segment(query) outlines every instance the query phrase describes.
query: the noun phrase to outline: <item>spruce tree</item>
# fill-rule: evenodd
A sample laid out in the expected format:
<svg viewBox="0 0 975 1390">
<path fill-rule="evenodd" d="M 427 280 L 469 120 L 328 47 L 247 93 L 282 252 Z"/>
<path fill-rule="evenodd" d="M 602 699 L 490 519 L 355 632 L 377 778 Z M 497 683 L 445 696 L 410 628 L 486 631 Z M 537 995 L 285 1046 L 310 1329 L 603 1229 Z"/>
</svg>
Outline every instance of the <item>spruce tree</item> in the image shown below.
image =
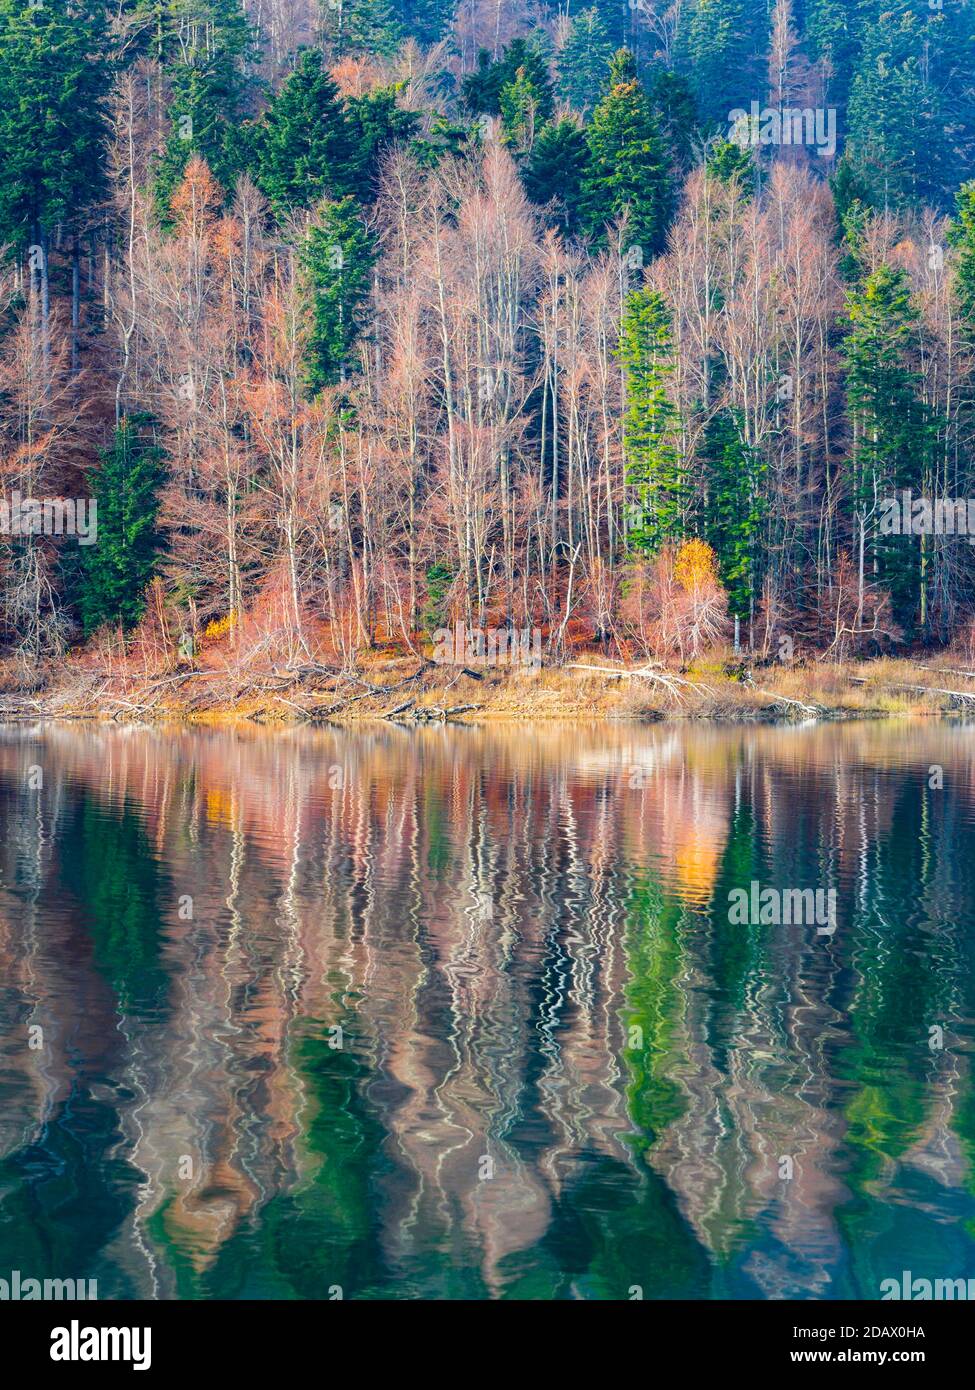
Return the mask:
<svg viewBox="0 0 975 1390">
<path fill-rule="evenodd" d="M 946 6 L 939 10 L 886 7 L 865 27 L 850 89 L 848 112 L 848 149 L 863 180 L 871 188 L 873 204 L 880 209 L 929 205 L 947 210 L 961 181 L 967 176 L 975 159 L 975 95 L 971 80 L 971 55 L 975 39 L 975 22 L 969 6 Z"/>
<path fill-rule="evenodd" d="M 477 69 L 462 81 L 462 93 L 467 110 L 475 115 L 482 114 L 497 116 L 501 115 L 501 94 L 504 88 L 515 81 L 519 70 L 523 70 L 539 102 L 539 117 L 544 121 L 550 118 L 554 110 L 554 94 L 548 63 L 537 41 L 517 38 L 507 47 L 500 59 L 494 62 L 486 49 L 479 52 Z"/>
<path fill-rule="evenodd" d="M 395 52 L 404 37 L 404 30 L 391 0 L 338 0 L 335 4 L 320 0 L 324 32 L 332 53 L 336 56 L 367 54 L 387 56 Z"/>
<path fill-rule="evenodd" d="M 45 0 L 44 5 L 30 6 L 23 0 L 0 0 L 0 243 L 21 248 L 33 241 L 46 244 L 48 232 L 57 224 L 76 226 L 105 193 L 104 160 L 107 132 L 106 100 L 112 76 L 104 13 L 96 7 L 90 14 L 78 11 L 66 0 Z"/>
<path fill-rule="evenodd" d="M 583 186 L 582 216 L 585 229 L 598 242 L 604 238 L 606 226 L 628 210 L 630 243 L 641 247 L 645 255 L 661 251 L 674 199 L 666 154 L 647 96 L 638 80 L 633 55 L 625 49 L 616 53 L 611 66 L 609 89 L 597 106 L 586 135 L 591 157 Z"/>
<path fill-rule="evenodd" d="M 759 453 L 746 444 L 741 414 L 726 408 L 715 413 L 706 425 L 700 449 L 700 457 L 704 476 L 706 501 L 703 522 L 704 535 L 717 555 L 721 580 L 728 593 L 730 614 L 743 619 L 750 617 L 752 602 L 758 587 L 762 526 L 765 513 L 764 496 L 765 464 Z"/>
<path fill-rule="evenodd" d="M 362 222 L 355 198 L 347 197 L 338 201 L 323 204 L 317 224 L 310 229 L 301 255 L 310 311 L 310 328 L 307 344 L 306 385 L 312 396 L 324 388 L 344 381 L 352 367 L 352 351 L 364 325 L 375 255 L 374 239 Z"/>
<path fill-rule="evenodd" d="M 589 156 L 585 132 L 577 120 L 566 117 L 543 128 L 522 168 L 522 179 L 529 198 L 537 205 L 552 208 L 554 221 L 568 237 L 578 232 L 581 191 Z"/>
<path fill-rule="evenodd" d="M 736 142 L 718 138 L 709 150 L 706 160 L 706 170 L 711 177 L 729 185 L 735 179 L 743 190 L 749 189 L 753 181 L 754 169 L 754 158 L 751 150 Z"/>
<path fill-rule="evenodd" d="M 732 109 L 749 109 L 751 100 L 759 98 L 765 83 L 764 56 L 768 49 L 769 27 L 769 9 L 750 0 L 695 0 L 689 19 L 680 30 L 678 47 L 682 61 L 692 84 L 701 120 L 705 127 L 727 129 Z"/>
<path fill-rule="evenodd" d="M 689 497 L 687 474 L 679 443 L 680 416 L 669 394 L 668 383 L 675 366 L 669 309 L 659 292 L 643 288 L 627 295 L 622 321 L 618 356 L 625 370 L 624 444 L 627 483 L 635 488 L 639 504 L 630 514 L 628 529 L 630 545 L 654 553 L 665 543 L 682 540 Z"/>
<path fill-rule="evenodd" d="M 846 296 L 849 331 L 841 349 L 846 371 L 847 404 L 853 435 L 849 459 L 850 491 L 856 514 L 857 544 L 863 543 L 864 562 L 874 577 L 891 590 L 898 620 L 910 626 L 918 614 L 924 623 L 927 618 L 924 584 L 925 560 L 931 543 L 926 539 L 884 533 L 878 513 L 884 501 L 909 488 L 918 497 L 932 497 L 931 461 L 937 425 L 922 396 L 922 384 L 915 365 L 919 317 L 905 270 L 882 264 Z"/>
<path fill-rule="evenodd" d="M 875 207 L 898 207 L 918 196 L 919 162 L 936 158 L 931 142 L 931 91 L 923 79 L 919 27 L 913 15 L 884 12 L 867 30 L 849 93 L 847 150 L 861 179 L 870 187 Z"/>
<path fill-rule="evenodd" d="M 559 88 L 561 95 L 576 110 L 588 115 L 599 98 L 607 82 L 609 67 L 615 48 L 604 20 L 596 8 L 589 8 L 576 15 L 572 20 L 567 36 L 558 56 Z"/>
<path fill-rule="evenodd" d="M 281 219 L 297 208 L 309 208 L 325 197 L 339 198 L 350 194 L 359 176 L 360 154 L 354 133 L 320 50 L 306 50 L 301 54 L 294 72 L 286 79 L 255 134 L 255 180 Z"/>
<path fill-rule="evenodd" d="M 531 150 L 537 132 L 551 113 L 550 93 L 539 89 L 525 68 L 519 68 L 514 79 L 502 88 L 499 99 L 502 128 L 502 140 L 517 156 Z"/>
<path fill-rule="evenodd" d="M 401 0 L 401 15 L 403 28 L 406 34 L 414 38 L 423 46 L 430 46 L 445 38 L 451 27 L 457 0 Z"/>
<path fill-rule="evenodd" d="M 245 117 L 252 86 L 249 66 L 255 56 L 253 33 L 239 0 L 204 0 L 199 6 L 168 5 L 159 0 L 146 0 L 136 10 L 151 17 L 149 52 L 165 69 L 171 94 L 166 142 L 156 170 L 155 197 L 165 220 L 171 196 L 182 180 L 189 158 L 201 157 L 229 197 L 250 158 L 249 129 Z"/>
<path fill-rule="evenodd" d="M 97 504 L 97 543 L 82 552 L 80 606 L 86 636 L 105 623 L 131 628 L 143 615 L 146 589 L 153 576 L 161 543 L 157 527 L 159 491 L 164 478 L 161 449 L 143 439 L 144 418 L 124 418 L 116 431 L 112 447 L 101 453 L 101 465 L 93 481 L 93 496 Z"/>
<path fill-rule="evenodd" d="M 383 87 L 347 100 L 345 108 L 348 133 L 354 155 L 351 191 L 357 192 L 363 200 L 370 201 L 376 196 L 378 178 L 384 157 L 394 147 L 412 139 L 420 128 L 421 118 L 419 113 L 403 109 L 398 105 L 399 87 Z"/>
<path fill-rule="evenodd" d="M 955 295 L 969 341 L 975 341 L 975 180 L 964 183 L 957 194 L 957 219 L 952 229 L 951 239 L 957 248 L 957 257 L 955 277 Z"/>
<path fill-rule="evenodd" d="M 665 147 L 670 153 L 672 165 L 683 173 L 688 172 L 695 161 L 698 131 L 697 108 L 691 85 L 683 74 L 661 68 L 654 73 L 649 89 L 650 103 L 656 115 L 659 131 Z"/>
</svg>

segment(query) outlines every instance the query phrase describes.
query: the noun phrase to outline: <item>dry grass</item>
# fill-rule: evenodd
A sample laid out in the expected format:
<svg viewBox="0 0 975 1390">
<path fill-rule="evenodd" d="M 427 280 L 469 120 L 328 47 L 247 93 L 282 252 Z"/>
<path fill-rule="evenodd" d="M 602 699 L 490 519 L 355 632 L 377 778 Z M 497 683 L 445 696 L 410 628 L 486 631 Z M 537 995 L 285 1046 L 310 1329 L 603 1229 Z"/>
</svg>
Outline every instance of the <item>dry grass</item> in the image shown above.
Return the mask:
<svg viewBox="0 0 975 1390">
<path fill-rule="evenodd" d="M 403 718 L 476 705 L 460 718 L 625 720 L 671 718 L 713 719 L 725 721 L 876 717 L 920 718 L 975 708 L 975 676 L 942 657 L 922 662 L 886 659 L 862 663 L 778 665 L 751 669 L 751 683 L 742 680 L 730 655 L 712 655 L 682 670 L 662 668 L 649 675 L 634 674 L 641 668 L 593 655 L 578 658 L 578 666 L 540 669 L 486 669 L 479 680 L 449 667 L 428 666 L 416 680 L 416 658 L 373 657 L 352 676 L 302 675 L 249 686 L 220 672 L 207 672 L 185 680 L 161 672 L 97 673 L 80 663 L 67 663 L 58 670 L 28 673 L 0 663 L 0 712 L 12 718 L 46 714 L 96 718 L 284 722 L 319 716 L 342 722 L 381 718 L 408 698 L 414 702 Z M 973 697 L 953 701 L 944 689 Z M 588 672 L 585 666 L 614 668 Z"/>
</svg>

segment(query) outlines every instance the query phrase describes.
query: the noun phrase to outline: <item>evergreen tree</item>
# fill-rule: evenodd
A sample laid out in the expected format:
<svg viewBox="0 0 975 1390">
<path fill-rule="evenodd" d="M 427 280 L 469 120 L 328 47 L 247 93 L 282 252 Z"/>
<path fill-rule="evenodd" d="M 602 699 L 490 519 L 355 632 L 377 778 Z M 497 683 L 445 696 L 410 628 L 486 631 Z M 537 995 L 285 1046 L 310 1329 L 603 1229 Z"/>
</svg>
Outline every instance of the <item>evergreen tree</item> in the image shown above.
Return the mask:
<svg viewBox="0 0 975 1390">
<path fill-rule="evenodd" d="M 713 416 L 705 428 L 700 453 L 707 497 L 704 519 L 705 536 L 717 555 L 721 580 L 729 595 L 729 611 L 740 619 L 750 616 L 752 601 L 757 590 L 761 535 L 764 516 L 763 486 L 766 467 L 760 455 L 746 444 L 740 415 L 730 409 L 721 409 Z"/>
<path fill-rule="evenodd" d="M 975 43 L 975 22 L 967 5 L 919 14 L 903 3 L 882 10 L 865 28 L 850 90 L 848 113 L 848 147 L 861 178 L 871 190 L 873 204 L 879 208 L 926 204 L 947 208 L 975 158 L 975 96 L 970 77 L 972 48 Z"/>
<path fill-rule="evenodd" d="M 695 0 L 689 20 L 680 32 L 678 47 L 693 88 L 701 120 L 706 127 L 727 127 L 734 109 L 748 109 L 753 99 L 758 99 L 764 88 L 764 56 L 768 49 L 769 26 L 767 6 L 754 4 L 749 0 Z"/>
<path fill-rule="evenodd" d="M 214 74 L 202 66 L 181 69 L 173 85 L 174 93 L 168 114 L 170 129 L 156 169 L 155 190 L 156 200 L 166 223 L 171 199 L 183 179 L 190 156 L 197 155 L 203 159 L 225 193 L 230 194 L 248 162 L 247 132 L 237 123 L 236 102 L 223 80 L 223 74 Z"/>
<path fill-rule="evenodd" d="M 910 538 L 884 532 L 878 512 L 884 500 L 907 488 L 920 497 L 932 497 L 931 463 L 936 424 L 922 396 L 922 384 L 912 362 L 917 350 L 918 312 L 912 301 L 909 280 L 904 271 L 883 263 L 846 297 L 850 328 L 843 345 L 848 410 L 853 432 L 850 457 L 851 491 L 857 519 L 857 543 L 863 540 L 864 562 L 874 577 L 891 591 L 898 620 L 911 625 L 919 609 L 922 623 L 926 622 L 925 560 L 930 544 L 922 535 L 920 548 Z"/>
<path fill-rule="evenodd" d="M 743 189 L 748 189 L 752 184 L 754 173 L 754 158 L 751 150 L 736 142 L 718 138 L 710 148 L 706 161 L 706 171 L 711 176 L 729 185 L 735 178 Z"/>
<path fill-rule="evenodd" d="M 955 278 L 956 299 L 970 339 L 975 340 L 975 181 L 969 181 L 962 186 L 957 195 L 957 220 L 952 230 L 952 240 L 958 251 Z"/>
<path fill-rule="evenodd" d="M 573 108 L 588 115 L 601 94 L 607 80 L 609 64 L 615 51 L 613 42 L 603 19 L 596 8 L 589 8 L 576 15 L 573 19 L 564 43 L 558 55 L 559 85 L 560 93 Z"/>
<path fill-rule="evenodd" d="M 588 147 L 585 132 L 576 120 L 567 117 L 543 127 L 522 169 L 523 182 L 528 196 L 535 204 L 545 207 L 552 205 L 555 210 L 555 220 L 566 236 L 575 235 L 579 228 L 579 210 L 582 186 L 588 162 Z"/>
<path fill-rule="evenodd" d="M 112 75 L 103 11 L 79 12 L 66 0 L 47 0 L 43 5 L 31 6 L 24 0 L 0 0 L 0 242 L 20 248 L 33 241 L 46 246 L 48 232 L 56 223 L 76 227 L 89 208 L 105 195 L 104 160 L 107 131 L 105 102 Z"/>
<path fill-rule="evenodd" d="M 539 89 L 525 68 L 519 68 L 513 81 L 508 83 L 502 88 L 499 99 L 502 128 L 502 139 L 517 155 L 529 151 L 534 143 L 536 132 L 547 120 L 552 108 L 550 92 Z"/>
<path fill-rule="evenodd" d="M 399 89 L 395 87 L 382 87 L 358 97 L 350 97 L 346 104 L 347 129 L 354 156 L 353 191 L 369 202 L 376 196 L 378 178 L 384 156 L 396 145 L 410 140 L 419 129 L 421 118 L 419 113 L 402 109 L 397 104 Z"/>
<path fill-rule="evenodd" d="M 404 37 L 404 30 L 391 0 L 325 0 L 320 0 L 324 31 L 334 55 L 359 54 L 389 55 L 395 52 Z"/>
<path fill-rule="evenodd" d="M 462 81 L 462 92 L 466 108 L 473 114 L 501 115 L 501 92 L 516 80 L 519 69 L 523 71 L 539 102 L 539 116 L 542 121 L 549 120 L 554 110 L 554 94 L 548 63 L 537 42 L 518 38 L 507 47 L 499 60 L 493 63 L 487 49 L 479 52 L 477 69 Z"/>
<path fill-rule="evenodd" d="M 405 33 L 414 38 L 423 46 L 430 46 L 445 38 L 451 27 L 457 0 L 401 0 L 402 23 Z"/>
<path fill-rule="evenodd" d="M 363 224 L 354 198 L 347 197 L 338 201 L 323 204 L 318 223 L 310 229 L 302 254 L 310 311 L 310 330 L 308 336 L 306 382 L 311 394 L 345 380 L 351 365 L 351 353 L 363 327 L 375 255 L 374 239 Z"/>
<path fill-rule="evenodd" d="M 627 295 L 621 326 L 619 356 L 625 371 L 624 445 L 627 483 L 635 486 L 640 505 L 631 513 L 630 544 L 654 553 L 665 543 L 682 539 L 689 494 L 686 470 L 679 446 L 680 417 L 667 388 L 675 364 L 669 310 L 660 292 L 642 288 Z"/>
<path fill-rule="evenodd" d="M 268 109 L 255 137 L 255 181 L 267 196 L 277 216 L 284 217 L 294 209 L 310 207 L 325 197 L 340 198 L 350 193 L 360 175 L 361 159 L 356 136 L 362 137 L 363 113 L 359 110 L 357 132 L 350 123 L 336 87 L 327 70 L 321 51 L 306 50 Z"/>
<path fill-rule="evenodd" d="M 97 505 L 97 544 L 84 550 L 82 561 L 80 607 L 86 636 L 105 623 L 132 627 L 143 614 L 145 590 L 153 576 L 161 543 L 157 529 L 158 493 L 163 480 L 162 451 L 144 440 L 140 432 L 144 418 L 124 418 L 116 431 L 112 447 L 101 454 L 101 466 L 94 478 L 93 495 Z"/>
<path fill-rule="evenodd" d="M 650 103 L 656 115 L 661 137 L 665 147 L 670 152 L 672 165 L 685 174 L 694 162 L 696 137 L 698 132 L 697 107 L 690 83 L 682 74 L 662 68 L 655 72 L 649 90 Z"/>
<path fill-rule="evenodd" d="M 845 107 L 862 32 L 863 20 L 863 8 L 846 0 L 808 0 L 804 26 L 804 36 L 809 46 L 810 57 L 821 65 L 826 75 L 824 97 L 832 105 Z"/>
<path fill-rule="evenodd" d="M 922 58 L 915 16 L 885 12 L 868 28 L 851 86 L 848 111 L 848 150 L 860 179 L 869 187 L 875 207 L 898 206 L 917 195 L 918 160 L 923 148 L 925 160 L 934 152 L 925 148 L 925 134 L 930 135 L 930 96 L 920 68 Z"/>
<path fill-rule="evenodd" d="M 616 54 L 611 65 L 610 87 L 597 106 L 587 133 L 590 159 L 583 187 L 582 215 L 585 228 L 597 241 L 603 238 L 605 226 L 628 210 L 630 239 L 647 254 L 662 250 L 673 198 L 666 156 L 648 99 L 638 80 L 633 55 L 624 49 Z"/>
<path fill-rule="evenodd" d="M 155 196 L 164 216 L 192 155 L 202 158 L 221 187 L 229 196 L 250 158 L 249 129 L 244 120 L 251 87 L 248 68 L 254 56 L 253 35 L 239 0 L 202 0 L 191 5 L 185 0 L 168 5 L 159 0 L 147 0 L 136 9 L 152 19 L 149 52 L 165 69 L 170 86 L 169 131 L 156 171 Z"/>
</svg>

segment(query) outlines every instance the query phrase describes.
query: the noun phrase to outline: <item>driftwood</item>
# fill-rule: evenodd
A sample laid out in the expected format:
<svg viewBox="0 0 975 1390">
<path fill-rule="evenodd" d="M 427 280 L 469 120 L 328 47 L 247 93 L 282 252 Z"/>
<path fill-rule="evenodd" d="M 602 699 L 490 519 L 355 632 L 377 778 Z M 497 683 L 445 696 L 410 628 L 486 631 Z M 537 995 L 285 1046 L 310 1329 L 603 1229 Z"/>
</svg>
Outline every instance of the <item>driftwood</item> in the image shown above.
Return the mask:
<svg viewBox="0 0 975 1390">
<path fill-rule="evenodd" d="M 975 693 L 920 685 L 890 682 L 882 682 L 880 688 L 896 690 L 903 690 L 924 695 L 939 695 L 961 703 L 975 704 Z M 860 677 L 850 677 L 851 682 L 860 685 L 868 685 L 867 679 Z"/>
<path fill-rule="evenodd" d="M 975 680 L 975 672 L 951 669 L 937 668 L 924 665 L 918 665 L 917 669 L 931 672 L 940 676 L 947 675 L 971 680 Z"/>
<path fill-rule="evenodd" d="M 383 718 L 388 719 L 393 718 L 404 713 L 412 708 L 415 704 L 415 700 L 411 698 L 397 706 L 383 715 Z"/>
<path fill-rule="evenodd" d="M 811 705 L 795 699 L 763 690 L 752 686 L 756 693 L 769 699 L 775 705 L 798 709 L 805 715 L 810 717 L 819 718 L 828 712 L 822 705 Z"/>
<path fill-rule="evenodd" d="M 641 678 L 653 681 L 662 686 L 676 699 L 681 699 L 681 689 L 696 691 L 702 690 L 713 697 L 713 691 L 702 683 L 689 681 L 672 673 L 665 673 L 654 665 L 648 664 L 635 670 L 630 670 L 601 666 L 590 665 L 585 663 L 567 663 L 567 668 L 606 674 L 615 678 Z"/>
</svg>

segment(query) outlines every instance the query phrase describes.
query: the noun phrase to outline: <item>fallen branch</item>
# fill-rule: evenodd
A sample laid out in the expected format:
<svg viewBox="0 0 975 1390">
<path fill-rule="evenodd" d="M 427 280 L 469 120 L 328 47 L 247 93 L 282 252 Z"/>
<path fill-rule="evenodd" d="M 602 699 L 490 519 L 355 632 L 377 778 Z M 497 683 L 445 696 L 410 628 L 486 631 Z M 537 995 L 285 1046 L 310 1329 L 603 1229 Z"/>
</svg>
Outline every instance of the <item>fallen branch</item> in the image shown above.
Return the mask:
<svg viewBox="0 0 975 1390">
<path fill-rule="evenodd" d="M 883 682 L 880 687 L 895 690 L 903 690 L 924 695 L 940 695 L 956 701 L 975 704 L 975 692 L 965 692 L 943 688 L 891 682 Z M 866 679 L 861 677 L 850 677 L 851 683 L 867 685 Z"/>
<path fill-rule="evenodd" d="M 415 704 L 415 699 L 411 698 L 387 712 L 381 717 L 389 719 L 404 713 L 412 708 Z"/>
<path fill-rule="evenodd" d="M 649 664 L 635 670 L 629 670 L 592 665 L 584 663 L 567 663 L 567 668 L 607 674 L 617 678 L 641 678 L 653 681 L 661 685 L 676 699 L 680 699 L 680 687 L 694 691 L 702 690 L 713 697 L 713 691 L 707 685 L 686 680 L 671 673 L 665 674 Z"/>
<path fill-rule="evenodd" d="M 771 700 L 773 704 L 797 709 L 807 716 L 818 718 L 827 713 L 825 707 L 818 705 L 810 705 L 798 700 L 773 693 L 751 686 L 757 694 L 761 695 Z"/>
</svg>

